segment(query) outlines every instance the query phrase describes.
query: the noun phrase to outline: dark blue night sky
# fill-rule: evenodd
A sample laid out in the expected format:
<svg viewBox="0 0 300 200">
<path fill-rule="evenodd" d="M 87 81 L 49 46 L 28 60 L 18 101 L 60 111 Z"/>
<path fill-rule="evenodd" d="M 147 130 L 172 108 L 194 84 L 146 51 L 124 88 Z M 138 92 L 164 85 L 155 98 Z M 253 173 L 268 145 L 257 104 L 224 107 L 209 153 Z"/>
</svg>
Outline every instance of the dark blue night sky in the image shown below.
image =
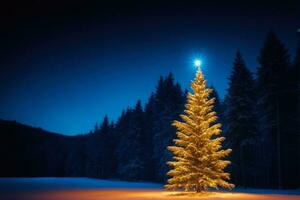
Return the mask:
<svg viewBox="0 0 300 200">
<path fill-rule="evenodd" d="M 87 132 L 107 114 L 111 119 L 116 120 L 124 108 L 134 105 L 140 98 L 144 103 L 155 88 L 160 75 L 167 75 L 170 71 L 184 88 L 189 88 L 189 82 L 194 76 L 193 58 L 203 59 L 203 69 L 209 84 L 214 85 L 222 98 L 226 92 L 227 82 L 235 53 L 239 49 L 244 57 L 247 65 L 253 72 L 258 65 L 257 58 L 267 32 L 272 29 L 294 54 L 296 44 L 296 31 L 299 27 L 300 12 L 299 3 L 293 2 L 283 5 L 275 2 L 271 7 L 266 3 L 259 4 L 247 3 L 236 6 L 232 3 L 182 3 L 175 1 L 171 3 L 116 3 L 80 4 L 75 2 L 71 4 L 33 3 L 19 6 L 11 5 L 4 11 L 1 42 L 0 105 L 0 118 L 17 121 L 52 131 L 70 135 Z"/>
</svg>

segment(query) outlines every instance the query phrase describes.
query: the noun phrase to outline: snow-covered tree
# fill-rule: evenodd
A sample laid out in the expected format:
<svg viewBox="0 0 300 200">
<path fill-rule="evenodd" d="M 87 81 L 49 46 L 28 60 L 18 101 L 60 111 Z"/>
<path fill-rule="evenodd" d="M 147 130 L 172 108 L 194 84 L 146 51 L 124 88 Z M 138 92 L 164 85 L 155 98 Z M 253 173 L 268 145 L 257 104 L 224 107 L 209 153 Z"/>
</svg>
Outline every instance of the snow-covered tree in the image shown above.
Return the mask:
<svg viewBox="0 0 300 200">
<path fill-rule="evenodd" d="M 180 116 L 183 121 L 174 121 L 173 125 L 176 127 L 177 131 L 176 133 L 177 137 L 174 141 L 176 145 L 167 147 L 173 154 L 173 160 L 167 163 L 173 168 L 168 172 L 169 178 L 165 188 L 170 189 L 184 189 L 187 191 L 195 191 L 200 192 L 209 188 L 216 188 L 220 187 L 227 188 L 234 188 L 233 184 L 226 181 L 230 179 L 230 174 L 223 171 L 231 162 L 223 159 L 231 152 L 231 149 L 222 149 L 221 143 L 226 138 L 222 137 L 215 137 L 221 133 L 221 124 L 215 122 L 217 118 L 216 114 L 213 110 L 214 98 L 209 98 L 210 94 L 212 90 L 206 87 L 206 81 L 200 69 L 198 69 L 195 80 L 191 82 L 191 86 L 193 93 L 188 93 L 184 114 Z"/>
</svg>

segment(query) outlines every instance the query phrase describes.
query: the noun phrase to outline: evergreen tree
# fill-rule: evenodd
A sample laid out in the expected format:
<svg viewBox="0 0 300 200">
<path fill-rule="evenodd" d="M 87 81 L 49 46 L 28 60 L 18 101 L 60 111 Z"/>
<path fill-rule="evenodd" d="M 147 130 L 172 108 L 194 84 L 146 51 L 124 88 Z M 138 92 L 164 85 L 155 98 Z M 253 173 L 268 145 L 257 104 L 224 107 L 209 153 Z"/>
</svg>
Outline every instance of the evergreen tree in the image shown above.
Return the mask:
<svg viewBox="0 0 300 200">
<path fill-rule="evenodd" d="M 282 139 L 286 136 L 285 131 L 287 118 L 288 114 L 285 109 L 288 92 L 287 84 L 288 82 L 288 71 L 290 64 L 290 56 L 288 51 L 274 33 L 270 32 L 268 35 L 260 54 L 259 59 L 260 66 L 258 70 L 257 84 L 258 88 L 258 102 L 260 127 L 261 138 L 263 139 L 262 144 L 265 154 L 263 161 L 265 164 L 266 186 L 274 188 L 282 188 Z"/>
<path fill-rule="evenodd" d="M 144 138 L 145 116 L 140 101 L 138 101 L 134 109 L 128 109 L 124 115 L 120 118 L 117 125 L 117 129 L 120 141 L 119 141 L 116 154 L 118 158 L 118 173 L 121 178 L 129 180 L 143 180 L 147 178 L 145 173 L 146 167 L 146 161 L 145 152 L 143 148 L 144 142 Z"/>
<path fill-rule="evenodd" d="M 126 150 L 128 146 L 129 143 L 128 138 L 128 133 L 130 128 L 129 123 L 129 118 L 131 114 L 132 111 L 129 109 L 125 110 L 123 110 L 121 115 L 118 120 L 116 124 L 115 131 L 115 138 L 117 138 L 116 142 L 116 146 L 115 155 L 117 159 L 117 176 L 124 179 L 126 174 L 123 169 L 127 160 L 130 155 L 124 153 L 124 150 Z"/>
<path fill-rule="evenodd" d="M 146 177 L 145 178 L 150 181 L 155 181 L 155 177 L 154 179 L 155 173 L 155 166 L 153 158 L 153 138 L 154 132 L 153 128 L 155 117 L 154 118 L 155 108 L 155 96 L 152 92 L 145 106 L 145 121 L 146 121 L 144 129 L 144 149 L 147 164 L 146 165 L 147 167 L 144 173 L 145 173 Z"/>
<path fill-rule="evenodd" d="M 98 147 L 101 152 L 102 156 L 103 163 L 102 168 L 102 173 L 104 174 L 100 175 L 104 178 L 108 178 L 112 176 L 115 171 L 115 165 L 116 161 L 114 157 L 115 146 L 115 142 L 113 134 L 113 129 L 112 125 L 109 121 L 108 117 L 106 115 L 100 127 L 100 133 L 101 146 Z"/>
<path fill-rule="evenodd" d="M 172 156 L 170 152 L 165 148 L 171 144 L 176 132 L 175 128 L 171 126 L 171 122 L 176 119 L 178 119 L 180 113 L 183 109 L 184 101 L 184 97 L 181 89 L 179 84 L 175 84 L 174 81 L 173 75 L 170 73 L 165 79 L 161 77 L 158 84 L 155 95 L 154 115 L 153 128 L 153 134 L 154 132 L 153 141 L 153 157 L 155 165 L 155 174 L 156 180 L 162 182 L 166 181 L 166 174 L 169 168 L 165 163 L 171 160 Z"/>
<path fill-rule="evenodd" d="M 229 178 L 229 173 L 225 173 L 224 168 L 231 163 L 230 162 L 222 159 L 232 151 L 230 149 L 222 150 L 221 142 L 226 138 L 222 137 L 213 138 L 212 137 L 221 133 L 221 124 L 216 124 L 214 123 L 217 118 L 216 114 L 213 110 L 214 98 L 210 99 L 209 96 L 211 92 L 211 89 L 206 88 L 206 83 L 200 69 L 197 72 L 195 80 L 191 84 L 194 94 L 188 93 L 186 108 L 183 115 L 181 117 L 183 121 L 176 121 L 172 124 L 177 128 L 177 139 L 175 139 L 175 146 L 169 146 L 168 148 L 173 154 L 174 161 L 168 162 L 169 165 L 173 168 L 167 173 L 171 177 L 165 187 L 168 189 L 177 189 L 194 190 L 198 192 L 212 188 L 224 187 L 225 188 L 231 188 L 235 186 L 227 182 Z"/>
<path fill-rule="evenodd" d="M 226 127 L 225 131 L 227 140 L 227 146 L 234 150 L 230 156 L 232 164 L 230 167 L 232 177 L 232 181 L 237 185 L 246 187 L 250 185 L 250 181 L 254 179 L 254 173 L 258 170 L 254 168 L 255 164 L 254 157 L 254 147 L 257 131 L 257 125 L 255 109 L 255 84 L 251 72 L 247 69 L 244 61 L 240 53 L 237 52 L 229 80 L 229 87 L 226 99 L 225 119 Z"/>
<path fill-rule="evenodd" d="M 294 141 L 294 144 L 291 151 L 293 152 L 296 158 L 300 158 L 300 31 L 298 31 L 298 45 L 297 52 L 295 60 L 294 69 L 292 72 L 294 75 L 294 92 L 295 100 L 293 104 L 295 107 L 293 111 L 294 115 L 294 123 L 290 126 L 292 127 L 296 124 L 297 127 L 294 130 L 294 131 L 296 138 Z M 294 174 L 290 172 L 296 171 L 296 178 L 293 178 L 293 181 L 290 186 L 292 187 L 290 188 L 299 188 L 300 186 L 300 170 L 296 170 L 300 168 L 300 159 L 298 159 L 294 165 L 289 162 L 290 165 L 294 166 L 292 170 L 288 169 L 290 173 L 292 177 L 293 175 Z M 292 159 L 295 157 L 289 157 Z M 289 180 L 292 180 L 292 178 L 289 178 Z"/>
<path fill-rule="evenodd" d="M 111 176 L 114 172 L 115 166 L 115 162 L 113 154 L 115 150 L 115 144 L 108 118 L 109 117 L 105 116 L 101 125 L 95 130 L 93 134 L 88 135 L 88 137 L 86 141 L 86 145 L 85 149 L 86 153 L 86 169 L 85 171 L 87 176 L 91 177 L 100 178 L 107 178 Z"/>
<path fill-rule="evenodd" d="M 300 158 L 300 33 L 298 33 L 299 41 L 294 62 L 290 69 L 289 68 L 287 79 L 285 83 L 286 87 L 284 91 L 284 101 L 280 104 L 284 103 L 284 113 L 282 112 L 280 113 L 285 115 L 280 117 L 280 122 L 282 135 L 284 135 L 281 139 L 281 154 L 282 188 L 300 188 L 300 159 L 294 159 L 296 158 Z"/>
<path fill-rule="evenodd" d="M 103 162 L 101 154 L 101 150 L 98 148 L 101 146 L 101 142 L 100 131 L 98 124 L 96 123 L 93 133 L 89 135 L 86 141 L 85 149 L 87 161 L 86 159 L 86 167 L 85 172 L 88 177 L 95 177 L 95 178 L 103 176 L 102 175 L 102 168 Z"/>
</svg>

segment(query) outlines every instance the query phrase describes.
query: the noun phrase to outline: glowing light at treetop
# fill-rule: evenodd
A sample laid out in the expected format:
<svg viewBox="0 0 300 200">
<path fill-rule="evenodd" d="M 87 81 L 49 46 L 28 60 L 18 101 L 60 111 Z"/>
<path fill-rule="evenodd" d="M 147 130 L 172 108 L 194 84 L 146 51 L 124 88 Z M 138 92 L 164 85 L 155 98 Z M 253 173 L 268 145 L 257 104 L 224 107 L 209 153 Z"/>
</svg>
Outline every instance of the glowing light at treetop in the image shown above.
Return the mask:
<svg viewBox="0 0 300 200">
<path fill-rule="evenodd" d="M 221 124 L 216 122 L 217 117 L 215 112 L 212 110 L 215 99 L 209 97 L 213 89 L 206 88 L 206 82 L 200 68 L 198 68 L 195 80 L 191 82 L 192 93 L 187 93 L 187 102 L 184 113 L 180 116 L 183 121 L 174 121 L 173 125 L 177 130 L 177 137 L 174 141 L 176 145 L 167 147 L 173 154 L 173 161 L 167 163 L 173 168 L 167 173 L 170 177 L 164 188 L 175 190 L 176 189 L 183 189 L 186 191 L 195 191 L 200 192 L 208 189 L 221 187 L 230 189 L 234 187 L 234 185 L 226 181 L 230 179 L 230 174 L 223 171 L 231 162 L 223 159 L 231 152 L 231 149 L 223 149 L 221 143 L 226 138 L 222 137 L 217 137 L 221 132 Z M 201 65 L 201 62 L 195 62 L 195 66 Z"/>
</svg>

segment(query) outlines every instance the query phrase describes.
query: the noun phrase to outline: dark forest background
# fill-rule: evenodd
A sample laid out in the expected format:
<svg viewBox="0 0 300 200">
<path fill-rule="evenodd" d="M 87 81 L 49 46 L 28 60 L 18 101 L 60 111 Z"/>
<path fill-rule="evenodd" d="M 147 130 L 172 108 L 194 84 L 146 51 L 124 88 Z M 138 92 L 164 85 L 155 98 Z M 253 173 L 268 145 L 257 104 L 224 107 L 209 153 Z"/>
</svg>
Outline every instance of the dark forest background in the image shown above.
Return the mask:
<svg viewBox="0 0 300 200">
<path fill-rule="evenodd" d="M 0 120 L 0 177 L 25 177 L 48 176 L 87 177 L 128 180 L 133 181 L 148 181 L 165 182 L 167 178 L 166 173 L 168 169 L 166 162 L 172 159 L 172 154 L 165 148 L 172 144 L 176 131 L 171 125 L 172 121 L 178 118 L 183 111 L 185 102 L 185 92 L 174 79 L 171 73 L 165 77 L 160 77 L 156 88 L 144 106 L 138 100 L 134 108 L 126 108 L 116 122 L 110 121 L 107 116 L 88 134 L 73 136 L 66 136 L 49 132 L 10 121 Z M 236 186 L 262 188 L 279 188 L 283 189 L 300 187 L 300 82 L 300 46 L 294 58 L 274 33 L 270 32 L 267 36 L 258 58 L 259 66 L 254 76 L 248 69 L 241 53 L 237 52 L 229 79 L 229 87 L 224 100 L 219 99 L 216 89 L 210 96 L 216 98 L 215 109 L 219 117 L 218 122 L 222 123 L 222 135 L 227 138 L 222 145 L 234 149 L 229 158 L 232 162 L 228 170 L 231 174 L 231 180 Z"/>
</svg>

